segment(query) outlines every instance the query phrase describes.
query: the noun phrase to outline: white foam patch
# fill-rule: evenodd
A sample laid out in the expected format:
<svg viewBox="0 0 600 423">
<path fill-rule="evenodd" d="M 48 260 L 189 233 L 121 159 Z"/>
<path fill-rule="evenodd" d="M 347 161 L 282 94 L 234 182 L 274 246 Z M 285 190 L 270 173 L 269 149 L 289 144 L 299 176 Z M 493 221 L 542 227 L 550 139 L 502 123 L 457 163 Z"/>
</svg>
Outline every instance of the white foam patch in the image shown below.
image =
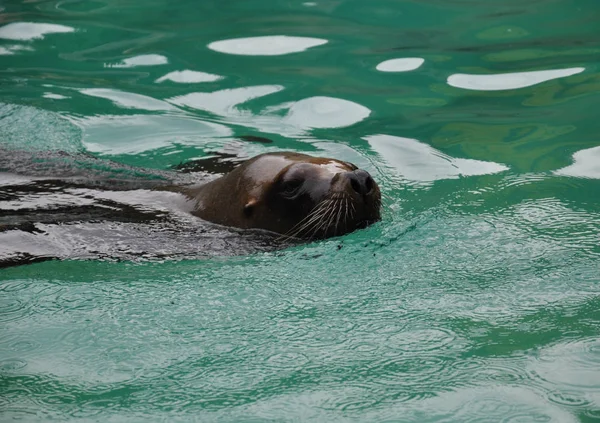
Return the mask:
<svg viewBox="0 0 600 423">
<path fill-rule="evenodd" d="M 425 60 L 421 58 L 399 58 L 389 60 L 379 63 L 376 67 L 377 70 L 383 72 L 405 72 L 415 70 L 419 68 L 423 64 Z"/>
<path fill-rule="evenodd" d="M 111 64 L 105 64 L 105 67 L 116 68 L 130 68 L 142 66 L 155 66 L 168 64 L 168 59 L 164 56 L 156 54 L 148 54 L 146 55 L 140 55 L 125 59 L 119 63 Z"/>
<path fill-rule="evenodd" d="M 376 152 L 381 156 L 382 160 L 395 170 L 400 177 L 407 181 L 418 183 L 430 183 L 437 180 L 450 179 L 466 176 L 492 174 L 508 170 L 507 166 L 497 163 L 477 160 L 456 158 L 451 157 L 418 140 L 388 135 L 372 135 L 365 138 Z"/>
<path fill-rule="evenodd" d="M 596 179 L 600 179 L 600 146 L 577 151 L 573 156 L 574 163 L 561 169 L 552 172 L 557 175 L 567 176 Z"/>
<path fill-rule="evenodd" d="M 327 40 L 317 38 L 278 35 L 274 36 L 266 36 L 241 38 L 217 41 L 208 44 L 208 48 L 218 52 L 237 55 L 262 56 L 273 56 L 301 52 L 313 47 L 319 46 L 327 43 Z"/>
<path fill-rule="evenodd" d="M 19 40 L 28 41 L 36 39 L 43 39 L 47 34 L 66 33 L 75 32 L 74 28 L 68 26 L 56 24 L 21 22 L 14 22 L 1 27 L 0 28 L 0 39 Z"/>
<path fill-rule="evenodd" d="M 472 90 L 489 91 L 508 90 L 527 87 L 558 78 L 566 77 L 583 72 L 586 69 L 582 67 L 553 70 L 548 70 L 525 72 L 509 73 L 490 75 L 458 74 L 454 74 L 448 77 L 447 83 L 454 87 Z"/>
<path fill-rule="evenodd" d="M 160 83 L 165 81 L 169 81 L 179 83 L 193 83 L 212 82 L 223 79 L 223 76 L 202 72 L 187 70 L 181 71 L 174 71 L 167 74 L 157 79 L 155 82 Z"/>
</svg>

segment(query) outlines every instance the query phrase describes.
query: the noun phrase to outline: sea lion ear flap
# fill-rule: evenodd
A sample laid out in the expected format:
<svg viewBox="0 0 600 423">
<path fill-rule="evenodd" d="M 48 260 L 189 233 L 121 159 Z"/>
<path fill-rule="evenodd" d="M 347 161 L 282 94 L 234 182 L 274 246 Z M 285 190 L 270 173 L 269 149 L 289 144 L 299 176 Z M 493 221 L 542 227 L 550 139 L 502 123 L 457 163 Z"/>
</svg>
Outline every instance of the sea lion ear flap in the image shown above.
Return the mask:
<svg viewBox="0 0 600 423">
<path fill-rule="evenodd" d="M 252 216 L 255 207 L 258 201 L 254 198 L 250 198 L 246 203 L 243 208 L 243 212 L 246 217 L 248 217 Z"/>
</svg>

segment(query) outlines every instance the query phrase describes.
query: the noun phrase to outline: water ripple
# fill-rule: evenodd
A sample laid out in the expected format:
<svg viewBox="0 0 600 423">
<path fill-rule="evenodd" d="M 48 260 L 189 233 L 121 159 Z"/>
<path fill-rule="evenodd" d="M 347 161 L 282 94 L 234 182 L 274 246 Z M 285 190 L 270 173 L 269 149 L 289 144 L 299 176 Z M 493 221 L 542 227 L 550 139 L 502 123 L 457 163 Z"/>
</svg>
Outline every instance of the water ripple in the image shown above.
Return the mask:
<svg viewBox="0 0 600 423">
<path fill-rule="evenodd" d="M 176 204 L 175 196 L 154 196 L 145 190 L 123 193 L 64 189 L 41 197 L 33 188 L 41 181 L 0 173 L 7 228 L 30 211 L 124 204 L 123 213 L 150 213 L 157 217 L 143 224 L 99 220 L 61 224 L 34 222 L 32 232 L 7 230 L 0 235 L 0 254 L 10 248 L 77 258 L 2 269 L 0 273 L 0 408 L 4 419 L 75 421 L 244 421 L 569 422 L 600 420 L 600 351 L 597 320 L 599 235 L 597 108 L 599 87 L 597 7 L 593 0 L 576 2 L 507 0 L 501 3 L 466 0 L 342 2 L 193 1 L 5 1 L 0 8 L 0 76 L 5 104 L 0 104 L 0 127 L 3 149 L 54 152 L 68 166 L 70 157 L 107 156 L 113 162 L 157 170 L 216 153 L 241 157 L 272 150 L 293 150 L 345 159 L 372 170 L 387 198 L 382 222 L 347 236 L 266 253 L 247 247 L 244 235 L 201 226 Z M 0 164 L 18 174 L 41 171 L 37 162 L 27 168 L 9 157 Z M 229 251 L 235 247 L 236 256 L 203 258 L 204 250 Z M 251 142 L 262 137 L 272 138 L 270 143 Z M 19 194 L 4 188 L 17 183 Z"/>
<path fill-rule="evenodd" d="M 33 304 L 25 300 L 21 300 L 17 298 L 11 297 L 6 297 L 0 300 L 0 322 L 4 324 L 16 321 L 25 318 L 30 315 L 33 309 Z"/>
<path fill-rule="evenodd" d="M 296 352 L 286 352 L 282 353 L 275 354 L 267 358 L 266 362 L 269 367 L 285 369 L 289 369 L 300 368 L 309 361 L 308 356 L 302 353 Z"/>
<path fill-rule="evenodd" d="M 452 363 L 450 373 L 454 377 L 456 382 L 467 383 L 514 385 L 526 384 L 529 383 L 529 376 L 523 367 L 524 359 L 521 357 L 508 357 L 504 358 L 498 357 L 487 358 L 483 357 L 472 357 L 468 359 L 458 360 Z"/>
<path fill-rule="evenodd" d="M 27 366 L 27 361 L 20 359 L 13 358 L 15 359 L 10 359 L 0 360 L 0 371 L 4 374 L 9 374 L 18 370 L 22 369 Z"/>
<path fill-rule="evenodd" d="M 413 328 L 415 329 L 405 330 L 399 333 L 393 335 L 388 338 L 388 348 L 414 353 L 433 352 L 437 353 L 448 348 L 456 348 L 457 344 L 456 334 L 447 329 L 435 328 Z"/>
<path fill-rule="evenodd" d="M 531 360 L 527 367 L 532 377 L 550 390 L 552 400 L 560 402 L 562 397 L 557 395 L 554 387 L 559 386 L 565 388 L 567 400 L 575 403 L 582 402 L 591 402 L 598 407 L 600 398 L 600 338 L 589 338 L 576 340 L 566 340 L 540 350 L 535 360 Z"/>
<path fill-rule="evenodd" d="M 581 395 L 581 392 L 574 391 L 570 391 L 565 389 L 561 389 L 548 393 L 548 399 L 552 402 L 561 406 L 585 408 L 590 406 L 591 402 Z"/>
<path fill-rule="evenodd" d="M 496 421 L 505 423 L 528 422 L 538 421 L 562 423 L 577 422 L 576 418 L 569 413 L 548 402 L 531 390 L 519 387 L 511 387 L 500 385 L 493 386 L 485 385 L 459 389 L 455 391 L 442 394 L 436 398 L 425 400 L 416 408 L 430 416 L 436 416 L 436 422 L 452 422 L 459 421 L 463 422 Z"/>
</svg>

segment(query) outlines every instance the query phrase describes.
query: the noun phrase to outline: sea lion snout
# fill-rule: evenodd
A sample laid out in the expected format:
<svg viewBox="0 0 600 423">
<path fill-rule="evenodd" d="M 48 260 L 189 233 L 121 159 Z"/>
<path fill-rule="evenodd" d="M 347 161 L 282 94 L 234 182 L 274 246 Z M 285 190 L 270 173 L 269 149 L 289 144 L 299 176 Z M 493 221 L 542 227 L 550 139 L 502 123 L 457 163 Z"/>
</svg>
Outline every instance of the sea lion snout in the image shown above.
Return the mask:
<svg viewBox="0 0 600 423">
<path fill-rule="evenodd" d="M 351 189 L 356 193 L 362 196 L 366 196 L 373 192 L 374 185 L 374 181 L 370 174 L 366 170 L 358 169 L 353 171 L 342 174 L 343 178 L 347 179 Z"/>
<path fill-rule="evenodd" d="M 369 224 L 380 220 L 381 194 L 378 186 L 368 171 L 361 169 L 355 168 L 340 172 L 334 175 L 331 181 L 331 189 L 322 201 L 324 202 L 334 200 L 331 207 L 339 207 L 344 209 L 344 216 L 341 224 L 345 225 L 346 231 L 350 231 L 350 228 L 358 228 L 365 227 Z M 352 211 L 345 212 L 348 208 Z M 335 232 L 339 228 L 334 228 Z"/>
</svg>

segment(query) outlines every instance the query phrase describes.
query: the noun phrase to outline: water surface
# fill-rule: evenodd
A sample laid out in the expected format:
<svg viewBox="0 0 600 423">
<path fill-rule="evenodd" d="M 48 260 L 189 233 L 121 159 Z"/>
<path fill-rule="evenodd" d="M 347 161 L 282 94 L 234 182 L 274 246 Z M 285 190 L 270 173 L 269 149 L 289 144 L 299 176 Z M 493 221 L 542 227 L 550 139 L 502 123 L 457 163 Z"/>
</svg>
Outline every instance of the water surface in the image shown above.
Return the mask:
<svg viewBox="0 0 600 423">
<path fill-rule="evenodd" d="M 22 244 L 23 227 L 3 231 L 2 254 L 39 246 L 39 240 L 77 252 L 71 259 L 0 269 L 0 415 L 3 421 L 215 421 L 600 422 L 600 213 L 599 68 L 600 7 L 596 0 L 408 1 L 179 1 L 5 1 L 0 14 L 0 128 L 4 167 L 0 179 L 2 216 L 13 219 L 19 206 L 35 211 L 31 198 L 10 198 L 6 187 L 32 183 L 17 179 L 16 156 L 65 152 L 68 170 L 83 163 L 68 157 L 96 158 L 127 169 L 147 169 L 147 175 L 163 175 L 180 163 L 216 155 L 241 158 L 268 151 L 291 150 L 352 161 L 373 173 L 387 199 L 382 222 L 346 236 L 280 250 L 245 249 L 244 238 L 222 239 L 214 251 L 242 245 L 236 254 L 203 254 L 211 248 L 201 241 L 195 253 L 194 223 L 176 214 L 176 230 L 154 217 L 140 226 L 98 218 L 95 222 L 34 222 L 34 241 Z M 81 202 L 87 194 L 72 190 L 41 199 L 43 207 L 63 207 L 66 196 Z M 161 255 L 136 250 L 142 240 L 164 249 Z M 245 136 L 266 137 L 273 143 L 243 141 Z"/>
</svg>

